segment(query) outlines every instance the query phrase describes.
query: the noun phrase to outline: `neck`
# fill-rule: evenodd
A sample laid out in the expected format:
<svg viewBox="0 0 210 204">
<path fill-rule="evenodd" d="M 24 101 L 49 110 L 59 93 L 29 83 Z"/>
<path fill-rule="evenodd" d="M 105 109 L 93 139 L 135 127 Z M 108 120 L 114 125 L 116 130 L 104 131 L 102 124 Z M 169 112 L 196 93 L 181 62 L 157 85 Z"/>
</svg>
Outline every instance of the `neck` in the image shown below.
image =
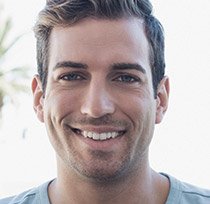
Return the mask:
<svg viewBox="0 0 210 204">
<path fill-rule="evenodd" d="M 60 203 L 65 204 L 84 204 L 82 203 L 91 204 L 110 204 L 114 203 L 119 204 L 127 203 L 134 204 L 144 203 L 151 204 L 161 204 L 165 203 L 168 194 L 169 184 L 168 180 L 163 176 L 157 173 L 150 168 L 147 161 L 145 166 L 139 170 L 123 179 L 123 181 L 120 180 L 116 182 L 108 183 L 104 184 L 91 181 L 87 179 L 81 179 L 76 173 L 72 173 L 71 170 L 67 169 L 59 168 L 63 166 L 58 164 L 58 176 L 56 180 L 49 185 L 49 194 L 50 200 L 52 204 L 56 204 Z"/>
</svg>

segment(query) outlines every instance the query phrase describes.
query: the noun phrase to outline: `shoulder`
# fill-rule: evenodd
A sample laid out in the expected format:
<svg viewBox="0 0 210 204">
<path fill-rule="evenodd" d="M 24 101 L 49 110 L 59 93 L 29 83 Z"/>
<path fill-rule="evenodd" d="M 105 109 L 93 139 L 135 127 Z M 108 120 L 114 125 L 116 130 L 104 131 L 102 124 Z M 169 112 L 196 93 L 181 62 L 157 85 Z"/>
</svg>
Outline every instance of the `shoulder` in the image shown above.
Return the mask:
<svg viewBox="0 0 210 204">
<path fill-rule="evenodd" d="M 13 196 L 6 198 L 0 200 L 0 204 L 21 204 L 34 203 L 34 201 L 36 198 L 37 193 L 37 189 L 35 188 L 30 190 L 29 190 L 21 193 L 21 194 L 14 196 Z"/>
<path fill-rule="evenodd" d="M 47 192 L 48 184 L 49 186 L 50 181 L 47 182 L 37 187 L 26 191 L 19 194 L 20 195 L 13 196 L 6 198 L 0 199 L 0 204 L 33 204 L 42 203 L 49 204 L 49 200 Z"/>
<path fill-rule="evenodd" d="M 210 190 L 205 189 L 183 182 L 182 182 L 171 176 L 164 174 L 162 174 L 169 178 L 170 184 L 170 189 L 168 197 L 166 204 L 173 204 L 177 203 L 188 204 L 210 204 Z"/>
</svg>

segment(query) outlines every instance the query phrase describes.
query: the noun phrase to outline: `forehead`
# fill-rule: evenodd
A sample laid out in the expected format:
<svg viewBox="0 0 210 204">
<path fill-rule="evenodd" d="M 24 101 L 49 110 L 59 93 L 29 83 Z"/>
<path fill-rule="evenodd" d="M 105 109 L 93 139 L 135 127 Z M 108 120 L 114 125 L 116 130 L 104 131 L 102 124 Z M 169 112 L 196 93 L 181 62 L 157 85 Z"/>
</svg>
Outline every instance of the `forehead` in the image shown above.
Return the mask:
<svg viewBox="0 0 210 204">
<path fill-rule="evenodd" d="M 146 38 L 143 20 L 134 18 L 126 19 L 112 20 L 90 19 L 88 18 L 70 26 L 60 27 L 62 26 L 57 26 L 53 28 L 50 38 L 50 58 L 49 62 L 52 64 L 60 60 L 84 61 L 88 59 L 100 60 L 100 62 L 104 61 L 108 62 L 113 60 L 118 61 L 122 60 L 127 61 L 135 61 L 140 60 L 144 63 L 149 60 L 149 48 L 147 38 Z"/>
</svg>

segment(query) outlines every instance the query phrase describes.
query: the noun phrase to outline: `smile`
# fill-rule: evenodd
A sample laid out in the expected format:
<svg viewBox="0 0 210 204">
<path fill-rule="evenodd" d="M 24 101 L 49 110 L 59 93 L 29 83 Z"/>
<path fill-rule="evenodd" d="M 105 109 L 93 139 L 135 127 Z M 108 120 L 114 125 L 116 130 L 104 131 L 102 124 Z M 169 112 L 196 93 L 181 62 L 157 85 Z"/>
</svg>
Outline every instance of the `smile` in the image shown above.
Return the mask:
<svg viewBox="0 0 210 204">
<path fill-rule="evenodd" d="M 87 137 L 92 139 L 95 140 L 104 140 L 112 138 L 117 138 L 115 137 L 119 136 L 119 132 L 109 132 L 99 133 L 93 132 L 83 131 L 82 134 L 83 136 L 87 138 Z"/>
<path fill-rule="evenodd" d="M 113 139 L 123 135 L 126 132 L 124 131 L 119 131 L 103 132 L 99 133 L 92 131 L 84 131 L 77 129 L 72 128 L 72 130 L 73 132 L 82 136 L 85 138 L 89 138 L 96 141 L 102 141 L 104 140 Z"/>
</svg>

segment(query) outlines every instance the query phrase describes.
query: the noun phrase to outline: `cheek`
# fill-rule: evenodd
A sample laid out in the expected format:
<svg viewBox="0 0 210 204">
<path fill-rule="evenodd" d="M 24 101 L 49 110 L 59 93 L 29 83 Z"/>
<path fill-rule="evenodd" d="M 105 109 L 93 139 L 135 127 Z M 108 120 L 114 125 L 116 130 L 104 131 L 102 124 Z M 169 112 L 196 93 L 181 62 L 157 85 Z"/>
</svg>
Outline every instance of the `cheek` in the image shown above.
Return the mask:
<svg viewBox="0 0 210 204">
<path fill-rule="evenodd" d="M 60 92 L 56 92 L 54 95 L 52 91 L 50 94 L 46 95 L 45 99 L 44 108 L 44 119 L 47 132 L 48 133 L 49 139 L 52 145 L 60 155 L 60 152 L 66 144 L 67 137 L 65 135 L 64 128 L 63 130 L 62 123 L 63 119 L 73 110 L 74 106 L 70 103 L 71 99 L 72 98 L 64 95 Z"/>
<path fill-rule="evenodd" d="M 50 116 L 52 119 L 56 119 L 56 121 L 59 121 L 68 114 L 75 110 L 78 103 L 78 99 L 76 95 L 70 94 L 69 91 L 56 91 L 56 93 L 53 93 L 53 92 L 46 96 L 45 101 L 45 117 L 49 118 Z"/>
<path fill-rule="evenodd" d="M 129 97 L 128 100 L 123 100 L 125 101 L 121 107 L 121 111 L 123 111 L 132 123 L 133 125 L 133 132 L 134 130 L 136 136 L 134 137 L 139 137 L 143 140 L 149 138 L 150 138 L 153 133 L 154 128 L 156 111 L 155 110 L 155 103 L 154 99 L 145 97 L 146 98 L 140 97 Z"/>
<path fill-rule="evenodd" d="M 141 96 L 135 96 L 131 95 L 133 96 L 128 96 L 123 99 L 120 99 L 120 101 L 118 97 L 118 107 L 120 107 L 121 111 L 129 117 L 133 122 L 134 123 L 144 121 L 147 116 L 148 115 L 152 112 L 153 108 L 153 105 L 149 99 Z"/>
</svg>

